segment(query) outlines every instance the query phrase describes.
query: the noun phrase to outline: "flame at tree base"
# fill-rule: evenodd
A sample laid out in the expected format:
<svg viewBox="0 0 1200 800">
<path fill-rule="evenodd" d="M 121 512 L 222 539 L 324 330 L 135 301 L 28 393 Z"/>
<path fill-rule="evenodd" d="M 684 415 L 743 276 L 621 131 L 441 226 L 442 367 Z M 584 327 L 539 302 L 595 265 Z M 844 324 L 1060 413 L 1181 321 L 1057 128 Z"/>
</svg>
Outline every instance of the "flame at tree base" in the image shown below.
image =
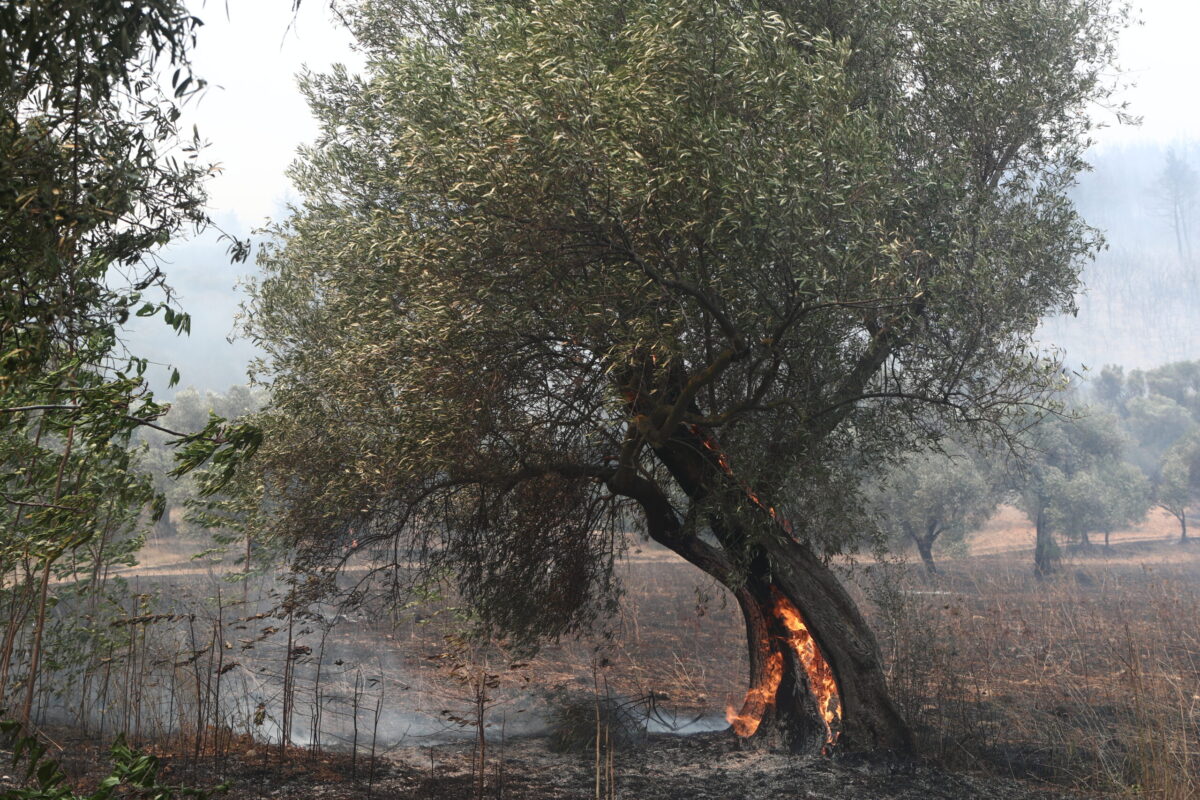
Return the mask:
<svg viewBox="0 0 1200 800">
<path fill-rule="evenodd" d="M 783 654 L 775 650 L 770 655 L 766 664 L 766 676 L 760 684 L 748 690 L 740 713 L 736 712 L 732 706 L 727 707 L 726 718 L 737 735 L 744 738 L 752 735 L 757 731 L 768 708 L 772 705 L 783 674 Z"/>
<path fill-rule="evenodd" d="M 822 654 L 799 609 L 773 585 L 771 591 L 773 604 L 771 614 L 785 631 L 781 636 L 805 670 L 809 687 L 826 730 L 826 749 L 835 743 L 839 735 L 834 726 L 841 718 L 840 696 L 831 666 Z M 742 737 L 751 736 L 757 731 L 768 709 L 773 706 L 783 676 L 784 658 L 779 649 L 771 648 L 762 680 L 748 691 L 740 712 L 727 708 L 726 717 L 735 733 Z M 779 515 L 774 507 L 767 504 L 746 484 L 736 480 L 730 461 L 713 436 L 694 423 L 689 430 L 710 453 L 722 472 L 737 483 L 750 501 L 766 513 L 792 540 L 796 539 L 791 523 Z"/>
<path fill-rule="evenodd" d="M 822 654 L 800 611 L 787 597 L 772 586 L 773 607 L 770 611 L 786 632 L 783 638 L 805 670 L 810 688 L 826 730 L 826 746 L 834 744 L 839 736 L 833 727 L 841 718 L 840 696 L 831 666 Z M 774 705 L 777 691 L 782 680 L 784 666 L 783 653 L 773 649 L 767 660 L 763 679 L 748 691 L 740 712 L 735 712 L 732 706 L 727 708 L 726 717 L 735 733 L 741 737 L 749 737 L 757 731 L 768 709 Z"/>
</svg>

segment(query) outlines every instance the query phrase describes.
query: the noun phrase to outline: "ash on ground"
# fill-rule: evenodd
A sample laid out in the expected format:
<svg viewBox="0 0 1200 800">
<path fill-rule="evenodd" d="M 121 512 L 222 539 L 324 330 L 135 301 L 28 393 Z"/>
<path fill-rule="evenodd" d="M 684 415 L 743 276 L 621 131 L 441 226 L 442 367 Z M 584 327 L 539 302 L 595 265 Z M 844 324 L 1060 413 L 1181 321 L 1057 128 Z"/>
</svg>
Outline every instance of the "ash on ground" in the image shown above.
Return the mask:
<svg viewBox="0 0 1200 800">
<path fill-rule="evenodd" d="M 472 765 L 479 762 L 472 741 L 405 747 L 392 751 L 369 782 L 362 764 L 354 781 L 344 774 L 322 780 L 296 763 L 293 770 L 265 766 L 247 771 L 249 764 L 231 765 L 232 795 L 241 798 L 283 798 L 337 800 L 399 800 L 467 800 L 476 797 L 516 800 L 584 800 L 595 797 L 631 800 L 961 800 L 968 797 L 995 800 L 1079 798 L 1055 789 L 1003 778 L 951 773 L 921 762 L 859 756 L 794 756 L 743 743 L 728 731 L 683 736 L 649 735 L 638 746 L 614 752 L 611 764 L 602 752 L 598 761 L 595 752 L 555 752 L 547 737 L 524 737 L 488 745 L 483 792 Z M 597 789 L 597 763 L 601 777 Z"/>
</svg>

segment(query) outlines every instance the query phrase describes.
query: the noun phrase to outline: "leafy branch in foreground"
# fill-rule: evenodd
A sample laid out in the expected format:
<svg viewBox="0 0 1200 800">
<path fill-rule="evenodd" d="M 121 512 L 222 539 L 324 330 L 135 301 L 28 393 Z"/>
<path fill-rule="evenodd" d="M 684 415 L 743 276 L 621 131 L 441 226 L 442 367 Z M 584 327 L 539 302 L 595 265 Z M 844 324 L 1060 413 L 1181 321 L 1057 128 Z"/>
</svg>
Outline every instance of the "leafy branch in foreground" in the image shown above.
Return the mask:
<svg viewBox="0 0 1200 800">
<path fill-rule="evenodd" d="M 144 381 L 149 362 L 127 352 L 121 338 L 130 317 L 159 317 L 178 336 L 190 331 L 190 317 L 178 308 L 159 259 L 159 250 L 180 234 L 210 227 L 203 184 L 215 170 L 201 158 L 203 143 L 194 128 L 189 136 L 180 126 L 182 104 L 205 84 L 192 72 L 189 57 L 200 23 L 181 0 L 49 0 L 0 3 L 0 595 L 10 612 L 0 631 L 0 705 L 15 685 L 24 695 L 12 708 L 28 722 L 39 682 L 47 615 L 54 601 L 49 588 L 65 562 L 95 543 L 122 552 L 151 496 L 147 479 L 135 468 L 130 437 L 137 428 L 159 429 L 166 406 L 155 401 Z M 204 459 L 194 451 L 204 443 L 223 466 L 236 455 L 219 455 L 230 440 L 215 423 L 184 444 L 193 465 Z M 231 438 L 235 451 L 246 453 L 251 435 L 242 431 Z M 232 256 L 245 258 L 245 246 L 235 241 Z"/>
</svg>

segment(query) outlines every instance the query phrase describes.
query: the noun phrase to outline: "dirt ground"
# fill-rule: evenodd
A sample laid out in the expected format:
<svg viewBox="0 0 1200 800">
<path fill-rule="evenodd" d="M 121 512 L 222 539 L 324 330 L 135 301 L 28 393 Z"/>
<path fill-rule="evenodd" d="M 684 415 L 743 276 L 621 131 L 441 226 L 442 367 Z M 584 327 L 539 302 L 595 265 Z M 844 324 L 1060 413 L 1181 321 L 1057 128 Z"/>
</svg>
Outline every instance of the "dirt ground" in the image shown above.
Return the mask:
<svg viewBox="0 0 1200 800">
<path fill-rule="evenodd" d="M 599 796 L 653 800 L 790 800 L 794 798 L 822 798 L 826 800 L 909 799 L 922 800 L 988 797 L 998 800 L 1054 796 L 1028 784 L 950 774 L 920 763 L 858 758 L 797 757 L 747 746 L 727 731 L 682 737 L 667 735 L 651 736 L 642 744 L 614 754 L 611 785 L 602 766 Z M 506 796 L 534 800 L 596 798 L 596 758 L 590 754 L 556 754 L 548 751 L 545 739 L 528 739 L 511 744 L 504 755 L 504 785 L 497 785 L 496 773 L 491 773 L 488 797 Z M 434 776 L 415 776 L 416 784 L 397 793 L 395 797 L 431 798 L 470 797 L 470 751 L 464 747 L 442 754 L 442 770 Z"/>
<path fill-rule="evenodd" d="M 998 800 L 1079 798 L 1084 796 L 1016 780 L 949 773 L 925 763 L 849 756 L 800 758 L 744 744 L 726 731 L 688 736 L 654 735 L 614 753 L 611 766 L 602 758 L 598 785 L 596 759 L 592 752 L 554 753 L 546 737 L 526 737 L 491 746 L 481 794 L 472 773 L 473 745 L 469 742 L 400 752 L 377 764 L 372 772 L 364 758 L 352 766 L 346 756 L 315 758 L 301 752 L 281 767 L 274 754 L 256 750 L 220 759 L 164 761 L 162 781 L 209 787 L 220 779 L 230 785 L 225 797 L 252 800 L 283 798 L 294 800 L 466 800 L 477 797 L 504 800 L 584 800 L 597 797 L 612 800 L 878 800 L 964 800 L 971 797 Z M 0 790 L 13 786 L 5 774 Z M 99 763 L 101 754 L 92 752 L 93 766 Z"/>
<path fill-rule="evenodd" d="M 719 800 L 1011 798 L 1100 797 L 1195 798 L 1200 729 L 1200 647 L 1195 624 L 1200 608 L 1200 546 L 1180 547 L 1175 519 L 1156 513 L 1135 529 L 1113 533 L 1112 548 L 1065 548 L 1062 574 L 1044 585 L 1031 579 L 1032 527 L 1018 511 L 1005 507 L 958 552 L 939 555 L 944 574 L 932 578 L 914 565 L 882 565 L 860 558 L 850 583 L 876 627 L 896 696 L 921 737 L 928 760 L 902 763 L 837 754 L 799 758 L 742 742 L 724 730 L 690 735 L 639 735 L 621 743 L 598 769 L 594 751 L 560 752 L 544 733 L 488 741 L 482 792 L 475 776 L 477 759 L 471 737 L 432 744 L 390 743 L 373 768 L 367 755 L 315 755 L 299 748 L 280 766 L 276 748 L 247 739 L 213 756 L 165 758 L 165 780 L 199 786 L 230 780 L 228 797 L 350 800 L 424 798 Z M 507 686 L 556 688 L 579 694 L 607 691 L 624 698 L 655 696 L 676 713 L 718 715 L 745 692 L 744 631 L 736 607 L 709 581 L 666 551 L 636 542 L 622 564 L 626 592 L 619 615 L 606 624 L 606 636 L 553 643 L 517 671 L 493 661 Z M 329 635 L 328 646 L 347 675 L 377 666 L 388 683 L 388 705 L 420 696 L 426 714 L 467 713 L 470 703 L 445 672 L 443 617 L 436 611 L 416 609 L 387 620 L 355 612 Z M 179 542 L 154 543 L 132 576 L 155 586 L 211 569 L 188 560 Z M 76 740 L 63 749 L 72 775 L 97 781 L 104 754 L 95 744 Z M 300 682 L 297 692 L 302 706 L 317 688 Z M 897 583 L 872 587 L 873 576 L 890 572 Z M 337 703 L 332 678 L 325 680 L 327 703 Z M 325 642 L 312 639 L 314 652 L 324 652 Z"/>
</svg>

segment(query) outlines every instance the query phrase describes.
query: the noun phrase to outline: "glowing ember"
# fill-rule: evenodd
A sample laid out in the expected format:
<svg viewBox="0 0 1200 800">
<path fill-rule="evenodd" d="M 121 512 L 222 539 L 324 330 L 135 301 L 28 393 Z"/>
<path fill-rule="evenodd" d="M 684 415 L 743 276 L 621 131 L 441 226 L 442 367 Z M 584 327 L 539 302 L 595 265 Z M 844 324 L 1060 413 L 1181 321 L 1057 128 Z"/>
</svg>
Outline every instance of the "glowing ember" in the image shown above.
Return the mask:
<svg viewBox="0 0 1200 800">
<path fill-rule="evenodd" d="M 698 426 L 692 425 L 689 430 L 698 437 L 705 448 L 714 454 L 718 465 L 729 477 L 734 478 L 733 471 L 728 458 L 721 449 L 713 437 L 704 433 Z M 774 507 L 769 506 L 761 500 L 759 496 L 746 484 L 739 482 L 739 484 L 749 500 L 768 514 L 773 520 L 777 522 L 785 533 L 795 539 L 794 531 L 791 522 L 787 519 L 779 517 Z"/>
<path fill-rule="evenodd" d="M 766 676 L 762 683 L 748 691 L 740 713 L 736 713 L 732 705 L 726 708 L 726 718 L 737 735 L 741 737 L 749 737 L 756 732 L 768 707 L 774 703 L 775 695 L 783 676 L 783 655 L 776 650 L 770 654 L 766 664 Z"/>
</svg>

